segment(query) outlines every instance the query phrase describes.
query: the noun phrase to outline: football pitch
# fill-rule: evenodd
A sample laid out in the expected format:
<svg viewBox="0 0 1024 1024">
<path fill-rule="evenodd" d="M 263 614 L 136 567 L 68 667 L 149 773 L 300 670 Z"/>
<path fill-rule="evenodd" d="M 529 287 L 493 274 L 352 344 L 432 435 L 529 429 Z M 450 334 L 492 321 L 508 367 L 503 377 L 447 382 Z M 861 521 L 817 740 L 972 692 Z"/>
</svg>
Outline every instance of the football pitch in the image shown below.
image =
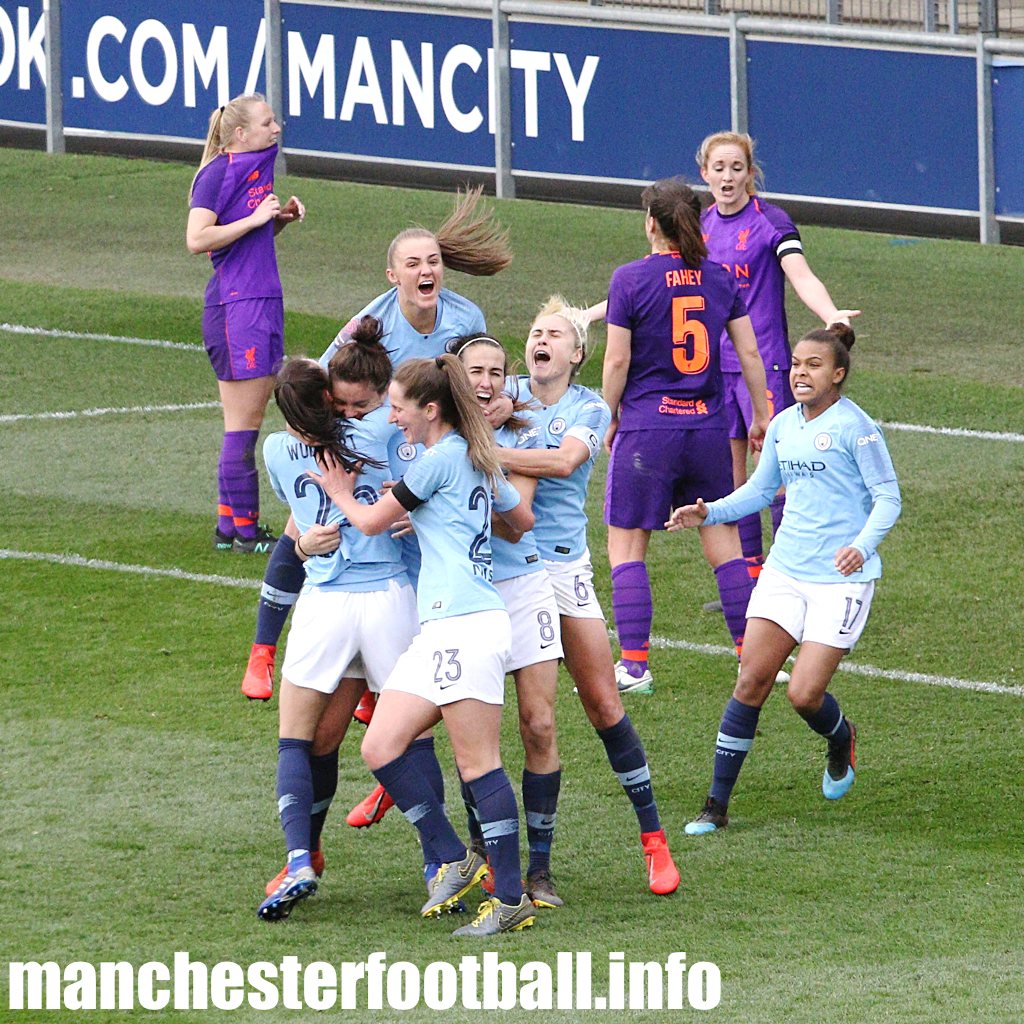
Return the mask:
<svg viewBox="0 0 1024 1024">
<path fill-rule="evenodd" d="M 625 698 L 649 755 L 656 795 L 683 883 L 671 898 L 648 893 L 634 816 L 564 673 L 558 704 L 563 781 L 552 867 L 566 908 L 540 913 L 536 927 L 486 946 L 518 966 L 575 951 L 593 954 L 595 994 L 607 991 L 610 953 L 664 964 L 673 952 L 718 965 L 722 1000 L 706 1017 L 752 1023 L 1018 1024 L 1023 1017 L 1024 741 L 1024 325 L 1020 302 L 1024 250 L 807 227 L 802 233 L 810 262 L 839 305 L 862 308 L 847 394 L 883 423 L 904 496 L 903 516 L 881 549 L 885 569 L 863 639 L 831 687 L 858 729 L 858 778 L 849 796 L 833 805 L 820 797 L 824 747 L 777 692 L 766 706 L 723 833 L 693 839 L 681 832 L 705 798 L 718 722 L 736 674 L 723 622 L 700 609 L 717 592 L 694 535 L 655 535 L 649 560 L 655 593 L 654 695 Z M 461 920 L 421 921 L 423 890 L 415 832 L 395 811 L 369 831 L 347 828 L 343 815 L 370 789 L 354 727 L 342 748 L 339 790 L 323 837 L 327 866 L 319 893 L 277 926 L 258 921 L 254 911 L 284 852 L 275 799 L 277 704 L 250 704 L 239 693 L 265 559 L 211 550 L 221 415 L 198 328 L 209 260 L 188 256 L 183 241 L 191 168 L 177 163 L 0 151 L 7 200 L 0 250 L 0 620 L 5 679 L 0 687 L 0 864 L 0 1021 L 119 1021 L 148 1011 L 9 1011 L 8 961 L 171 963 L 177 950 L 200 962 L 362 961 L 375 951 L 422 966 L 482 952 L 449 936 Z M 450 195 L 290 177 L 277 190 L 304 199 L 308 220 L 279 237 L 289 354 L 318 355 L 346 319 L 386 286 L 383 255 L 394 233 L 413 222 L 436 228 L 451 205 Z M 644 253 L 641 212 L 524 202 L 495 202 L 517 255 L 511 269 L 489 280 L 449 273 L 444 283 L 479 303 L 495 333 L 519 352 L 535 307 L 554 290 L 583 305 L 603 297 L 612 268 Z M 592 483 L 590 543 L 603 604 L 611 609 L 603 529 L 603 459 Z M 333 1011 L 348 1020 L 472 1020 L 491 1011 L 413 1009 Z M 550 1010 L 545 1020 L 701 1017 L 697 1010 Z M 179 1020 L 299 1020 L 295 1010 L 176 1011 Z M 510 705 L 505 724 L 504 762 L 516 788 L 523 760 Z M 465 832 L 449 746 L 438 732 L 453 821 Z M 279 530 L 287 514 L 263 481 L 263 519 Z M 790 305 L 792 339 L 815 324 L 795 297 Z M 581 380 L 599 384 L 603 328 Z M 272 408 L 264 432 L 282 424 Z"/>
</svg>

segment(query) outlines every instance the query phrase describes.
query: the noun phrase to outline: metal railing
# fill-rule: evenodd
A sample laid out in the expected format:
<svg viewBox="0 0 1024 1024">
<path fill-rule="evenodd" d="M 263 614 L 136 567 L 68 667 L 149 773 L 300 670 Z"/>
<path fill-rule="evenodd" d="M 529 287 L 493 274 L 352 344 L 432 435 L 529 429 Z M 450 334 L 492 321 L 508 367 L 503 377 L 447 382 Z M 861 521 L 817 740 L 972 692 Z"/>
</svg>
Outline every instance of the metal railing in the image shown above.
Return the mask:
<svg viewBox="0 0 1024 1024">
<path fill-rule="evenodd" d="M 953 33 L 975 33 L 980 30 L 989 34 L 1024 35 L 1024 4 L 1019 0 L 588 0 L 593 5 L 621 8 L 713 14 L 734 14 L 823 22 L 868 28 Z"/>
<path fill-rule="evenodd" d="M 922 52 L 953 52 L 972 57 L 976 66 L 977 154 L 979 240 L 986 244 L 1000 241 L 1000 226 L 996 216 L 996 186 L 994 169 L 992 59 L 1024 60 L 1024 40 L 996 36 L 993 32 L 975 32 L 900 31 L 868 25 L 832 24 L 825 21 L 796 20 L 792 16 L 792 6 L 838 6 L 841 0 L 672 0 L 673 9 L 654 10 L 657 0 L 644 0 L 640 3 L 566 3 L 562 0 L 413 0 L 411 6 L 418 10 L 490 16 L 495 67 L 494 175 L 497 195 L 512 198 L 515 192 L 509 76 L 510 60 L 509 19 L 540 18 L 594 26 L 693 29 L 700 33 L 724 36 L 729 42 L 730 125 L 737 131 L 747 130 L 748 112 L 746 45 L 748 38 L 771 37 L 871 46 L 896 46 Z M 47 150 L 57 153 L 65 150 L 62 102 L 60 0 L 49 0 L 45 5 Z M 289 0 L 263 0 L 262 7 L 267 26 L 265 63 L 268 98 L 276 111 L 285 109 L 281 30 L 282 8 Z M 712 4 L 787 5 L 787 18 L 723 12 L 709 16 L 705 8 Z M 682 8 L 685 3 L 699 4 L 696 10 Z"/>
</svg>

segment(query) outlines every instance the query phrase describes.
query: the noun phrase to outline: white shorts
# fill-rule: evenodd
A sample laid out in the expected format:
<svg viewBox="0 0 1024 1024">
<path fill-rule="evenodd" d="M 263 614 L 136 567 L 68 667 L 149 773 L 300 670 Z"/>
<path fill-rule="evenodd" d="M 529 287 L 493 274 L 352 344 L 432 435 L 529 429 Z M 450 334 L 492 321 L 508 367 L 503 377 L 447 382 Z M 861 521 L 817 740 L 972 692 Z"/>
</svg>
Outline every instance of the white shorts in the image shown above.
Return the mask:
<svg viewBox="0 0 1024 1024">
<path fill-rule="evenodd" d="M 511 623 L 511 654 L 507 669 L 509 673 L 534 664 L 560 659 L 563 655 L 560 634 L 559 612 L 554 592 L 546 571 L 537 571 L 495 583 L 496 588 L 505 602 Z"/>
<path fill-rule="evenodd" d="M 581 558 L 566 562 L 544 560 L 556 598 L 559 613 L 567 617 L 585 619 L 599 619 L 604 621 L 605 617 L 593 586 L 593 573 L 588 550 Z"/>
<path fill-rule="evenodd" d="M 876 581 L 848 581 L 833 583 L 810 582 L 798 580 L 765 566 L 762 569 L 747 608 L 747 618 L 763 618 L 778 624 L 799 643 L 812 642 L 840 649 L 852 650 L 859 638 L 867 621 Z"/>
<path fill-rule="evenodd" d="M 489 610 L 424 622 L 409 648 L 401 655 L 384 685 L 384 689 L 411 693 L 440 706 L 467 699 L 498 705 L 504 704 L 504 679 L 511 646 L 511 629 L 508 614 L 503 610 Z"/>
<path fill-rule="evenodd" d="M 412 586 L 392 580 L 384 591 L 357 592 L 306 587 L 295 604 L 282 670 L 283 677 L 293 684 L 331 694 L 347 670 L 355 677 L 365 677 L 371 690 L 379 692 L 402 652 L 407 649 L 418 630 L 416 601 Z"/>
<path fill-rule="evenodd" d="M 366 672 L 361 655 L 357 654 L 342 674 L 342 678 L 362 679 L 366 680 Z"/>
</svg>

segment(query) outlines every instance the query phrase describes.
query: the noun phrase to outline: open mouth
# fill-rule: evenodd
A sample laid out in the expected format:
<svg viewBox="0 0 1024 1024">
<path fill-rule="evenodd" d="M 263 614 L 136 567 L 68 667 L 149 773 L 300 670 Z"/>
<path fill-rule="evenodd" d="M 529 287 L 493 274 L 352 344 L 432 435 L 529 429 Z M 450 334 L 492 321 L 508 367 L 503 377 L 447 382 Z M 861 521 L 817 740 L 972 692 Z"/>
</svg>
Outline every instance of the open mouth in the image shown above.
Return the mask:
<svg viewBox="0 0 1024 1024">
<path fill-rule="evenodd" d="M 545 365 L 551 362 L 551 353 L 544 349 L 539 349 L 534 351 L 532 358 L 534 363 L 537 365 Z"/>
<path fill-rule="evenodd" d="M 431 279 L 426 280 L 421 280 L 417 286 L 418 293 L 423 296 L 429 296 L 433 294 L 435 289 L 435 282 Z"/>
<path fill-rule="evenodd" d="M 491 400 L 493 396 L 490 392 L 479 390 L 476 393 L 476 398 L 480 404 L 486 406 Z"/>
</svg>

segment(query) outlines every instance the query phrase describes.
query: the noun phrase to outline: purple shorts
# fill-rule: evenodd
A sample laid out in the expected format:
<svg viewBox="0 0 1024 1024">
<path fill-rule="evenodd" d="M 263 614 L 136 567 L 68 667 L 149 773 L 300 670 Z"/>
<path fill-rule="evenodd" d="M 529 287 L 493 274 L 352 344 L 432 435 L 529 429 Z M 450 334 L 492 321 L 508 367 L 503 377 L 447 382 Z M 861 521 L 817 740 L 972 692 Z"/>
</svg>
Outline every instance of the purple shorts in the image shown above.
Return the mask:
<svg viewBox="0 0 1024 1024">
<path fill-rule="evenodd" d="M 747 439 L 748 430 L 753 418 L 753 405 L 741 372 L 723 372 L 723 407 L 728 423 L 728 434 L 731 439 Z M 789 381 L 789 369 L 774 370 L 766 368 L 767 392 L 770 419 L 794 403 Z"/>
<path fill-rule="evenodd" d="M 229 381 L 259 378 L 276 374 L 284 358 L 284 324 L 283 301 L 279 298 L 257 298 L 239 300 L 205 308 L 203 316 L 203 336 L 206 349 L 218 380 Z"/>
<path fill-rule="evenodd" d="M 627 529 L 662 530 L 671 511 L 678 506 L 693 503 L 698 496 L 709 502 L 730 494 L 733 489 L 731 453 L 727 428 L 720 426 L 678 430 L 642 430 L 618 431 L 613 442 L 606 483 L 605 522 L 609 525 Z"/>
</svg>

